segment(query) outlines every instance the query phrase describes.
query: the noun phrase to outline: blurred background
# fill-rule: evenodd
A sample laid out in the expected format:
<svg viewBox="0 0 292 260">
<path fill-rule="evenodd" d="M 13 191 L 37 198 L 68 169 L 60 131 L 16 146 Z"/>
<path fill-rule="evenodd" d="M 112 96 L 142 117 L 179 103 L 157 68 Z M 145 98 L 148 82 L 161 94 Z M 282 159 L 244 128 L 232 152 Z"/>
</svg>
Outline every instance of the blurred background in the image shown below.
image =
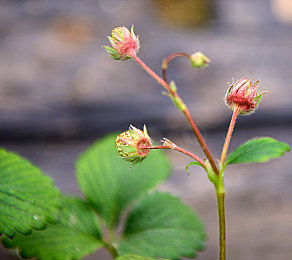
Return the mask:
<svg viewBox="0 0 292 260">
<path fill-rule="evenodd" d="M 199 147 L 183 117 L 165 96 L 161 95 L 162 88 L 132 61 L 113 61 L 101 46 L 108 45 L 106 37 L 114 27 L 121 25 L 130 27 L 133 23 L 141 41 L 140 58 L 160 74 L 160 66 L 163 58 L 176 51 L 191 53 L 201 51 L 211 59 L 211 64 L 203 70 L 191 69 L 189 61 L 179 57 L 169 65 L 168 77 L 176 81 L 180 94 L 188 105 L 214 155 L 219 157 L 231 113 L 224 103 L 224 96 L 230 82 L 249 75 L 253 81 L 260 79 L 260 90 L 273 91 L 265 95 L 257 112 L 247 117 L 239 117 L 231 145 L 231 150 L 252 137 L 261 136 L 271 136 L 292 145 L 292 0 L 286 0 L 69 0 L 0 0 L 0 132 L 1 146 L 26 157 L 54 179 L 55 185 L 68 194 L 80 194 L 74 175 L 74 159 L 96 139 L 110 132 L 128 129 L 129 123 L 141 128 L 145 122 L 152 138 L 158 141 L 163 137 L 167 137 L 179 145 L 189 149 L 203 157 Z M 289 154 L 282 158 L 263 164 L 232 166 L 226 172 L 228 253 L 229 259 L 243 260 L 290 260 L 292 255 L 292 156 Z M 217 258 L 217 218 L 215 194 L 203 171 L 194 167 L 190 169 L 191 177 L 185 174 L 185 165 L 191 160 L 174 152 L 168 153 L 173 166 L 173 177 L 159 189 L 173 192 L 194 208 L 205 224 L 208 239 L 206 251 L 199 254 L 197 260 L 210 260 Z M 0 247 L 0 259 L 7 260 L 17 259 L 13 251 L 8 251 Z M 109 255 L 102 250 L 84 259 L 110 260 Z"/>
</svg>

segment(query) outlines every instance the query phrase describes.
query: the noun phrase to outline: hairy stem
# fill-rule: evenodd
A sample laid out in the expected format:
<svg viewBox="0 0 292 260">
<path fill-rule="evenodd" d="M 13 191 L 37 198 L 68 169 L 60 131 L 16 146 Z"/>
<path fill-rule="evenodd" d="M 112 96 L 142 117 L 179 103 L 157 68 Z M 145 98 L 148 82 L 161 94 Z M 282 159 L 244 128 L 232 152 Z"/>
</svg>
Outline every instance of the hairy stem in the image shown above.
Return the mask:
<svg viewBox="0 0 292 260">
<path fill-rule="evenodd" d="M 198 162 L 205 168 L 206 166 L 202 159 L 200 158 L 196 155 L 180 147 L 176 146 L 172 147 L 168 147 L 168 146 L 163 145 L 161 146 L 156 146 L 146 147 L 146 149 L 170 149 L 178 151 L 187 155 L 194 159 Z"/>
<path fill-rule="evenodd" d="M 219 227 L 219 260 L 226 260 L 226 236 L 225 217 L 225 193 L 223 192 L 218 192 L 217 190 L 217 201 L 218 209 Z"/>
<path fill-rule="evenodd" d="M 239 109 L 237 108 L 236 108 L 233 113 L 228 130 L 225 140 L 225 142 L 222 150 L 220 162 L 222 166 L 224 165 L 225 161 L 229 146 L 231 138 L 234 128 L 236 120 L 237 117 L 239 113 Z"/>
</svg>

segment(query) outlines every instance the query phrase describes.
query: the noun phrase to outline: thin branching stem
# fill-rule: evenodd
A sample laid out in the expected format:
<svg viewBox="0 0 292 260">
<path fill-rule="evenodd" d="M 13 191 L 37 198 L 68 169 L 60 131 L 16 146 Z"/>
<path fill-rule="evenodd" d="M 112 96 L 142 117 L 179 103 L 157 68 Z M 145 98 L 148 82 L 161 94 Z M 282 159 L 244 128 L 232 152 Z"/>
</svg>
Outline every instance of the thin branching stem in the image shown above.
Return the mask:
<svg viewBox="0 0 292 260">
<path fill-rule="evenodd" d="M 190 55 L 185 53 L 180 52 L 176 52 L 170 55 L 165 59 L 163 61 L 162 65 L 162 69 L 163 77 L 164 81 L 168 83 L 167 77 L 166 74 L 169 62 L 173 59 L 177 57 L 179 57 L 183 56 L 188 58 L 192 57 Z"/>
<path fill-rule="evenodd" d="M 212 168 L 217 175 L 219 174 L 214 158 L 211 154 L 211 153 L 197 126 L 188 109 L 185 105 L 182 111 L 189 123 L 194 133 L 208 160 L 209 161 Z M 170 93 L 174 99 L 180 100 L 183 103 L 176 91 L 172 90 L 167 82 L 160 77 L 137 56 L 133 54 L 131 57 L 152 77 Z M 178 53 L 174 54 L 173 58 L 179 55 L 181 56 L 182 53 Z"/>
<path fill-rule="evenodd" d="M 194 159 L 198 162 L 205 168 L 206 166 L 202 159 L 200 158 L 196 155 L 182 148 L 177 146 L 173 147 L 168 147 L 170 146 L 161 145 L 163 146 L 155 146 L 145 147 L 145 149 L 170 149 L 178 151 L 185 154 Z"/>
</svg>

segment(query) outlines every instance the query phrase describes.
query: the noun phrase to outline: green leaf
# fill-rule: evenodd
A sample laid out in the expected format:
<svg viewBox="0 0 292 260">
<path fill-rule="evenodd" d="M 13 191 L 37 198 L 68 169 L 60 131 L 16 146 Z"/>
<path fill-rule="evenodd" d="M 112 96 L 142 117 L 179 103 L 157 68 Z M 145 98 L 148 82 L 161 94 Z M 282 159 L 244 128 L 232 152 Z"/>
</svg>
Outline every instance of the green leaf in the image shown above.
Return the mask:
<svg viewBox="0 0 292 260">
<path fill-rule="evenodd" d="M 246 163 L 261 162 L 265 162 L 270 159 L 277 158 L 283 156 L 285 152 L 290 151 L 289 145 L 283 142 L 280 142 L 272 138 L 268 137 L 259 138 L 253 139 L 240 146 L 229 155 L 225 165 L 232 164 Z"/>
<path fill-rule="evenodd" d="M 183 256 L 188 257 L 194 257 L 197 250 L 202 250 L 204 247 L 205 236 L 201 222 L 192 210 L 177 198 L 165 193 L 154 193 L 143 198 L 134 208 L 126 220 L 126 224 L 122 239 L 118 245 L 118 251 L 122 254 L 136 254 L 151 257 L 161 257 L 174 259 L 178 259 Z"/>
<path fill-rule="evenodd" d="M 95 143 L 80 157 L 76 164 L 77 172 L 77 179 L 80 187 L 88 202 L 100 215 L 109 228 L 115 226 L 120 216 L 123 209 L 131 202 L 147 192 L 147 191 L 166 179 L 170 173 L 170 166 L 166 158 L 162 152 L 158 151 L 151 151 L 148 157 L 144 160 L 142 164 L 132 167 L 118 156 L 115 147 L 115 140 L 116 136 L 110 135 Z"/>
<path fill-rule="evenodd" d="M 93 211 L 81 200 L 74 198 L 65 198 L 60 222 L 54 225 L 49 225 L 44 231 L 32 231 L 31 235 L 25 236 L 18 234 L 12 240 L 6 237 L 2 237 L 2 242 L 5 247 L 12 248 L 18 247 L 21 256 L 26 259 L 35 257 L 39 260 L 60 260 L 79 259 L 88 254 L 93 252 L 102 246 L 100 229 Z"/>
<path fill-rule="evenodd" d="M 194 161 L 196 162 L 190 162 L 186 167 L 186 171 L 188 175 L 189 173 L 189 166 L 190 166 L 194 165 L 199 166 L 204 168 L 202 164 L 198 162 Z"/>
<path fill-rule="evenodd" d="M 155 260 L 158 258 L 145 257 L 146 256 L 132 255 L 123 255 L 125 256 L 121 256 L 115 259 L 116 260 Z M 167 259 L 163 259 L 159 258 L 161 260 L 169 260 Z"/>
<path fill-rule="evenodd" d="M 61 207 L 61 197 L 59 191 L 54 187 L 51 179 L 43 174 L 39 169 L 31 164 L 26 160 L 15 154 L 1 149 L 0 152 L 0 237 L 3 233 L 11 238 L 15 236 L 16 232 L 19 232 L 23 234 L 29 234 L 32 229 L 44 229 L 48 221 L 52 223 L 56 221 L 59 215 L 59 210 Z"/>
</svg>

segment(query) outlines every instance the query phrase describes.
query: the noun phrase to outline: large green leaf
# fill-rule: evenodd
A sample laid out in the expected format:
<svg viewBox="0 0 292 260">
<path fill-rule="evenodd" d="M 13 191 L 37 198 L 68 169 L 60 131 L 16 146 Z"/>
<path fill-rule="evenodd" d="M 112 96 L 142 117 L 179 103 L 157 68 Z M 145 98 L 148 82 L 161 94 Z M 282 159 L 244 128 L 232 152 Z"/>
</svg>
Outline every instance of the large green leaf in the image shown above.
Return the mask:
<svg viewBox="0 0 292 260">
<path fill-rule="evenodd" d="M 148 158 L 145 159 L 142 164 L 132 167 L 126 162 L 121 159 L 118 155 L 115 148 L 115 140 L 116 136 L 110 135 L 92 145 L 79 159 L 76 165 L 77 171 L 77 179 L 80 187 L 88 202 L 102 217 L 108 227 L 114 226 L 117 222 L 122 211 L 129 203 L 152 188 L 160 182 L 166 179 L 170 173 L 170 166 L 164 155 L 159 151 L 151 151 Z"/>
<path fill-rule="evenodd" d="M 121 256 L 115 259 L 116 260 L 157 260 L 157 258 L 145 257 L 146 256 L 132 255 L 124 255 L 122 256 Z M 158 258 L 161 260 L 166 260 L 168 259 L 164 259 Z"/>
<path fill-rule="evenodd" d="M 268 137 L 259 138 L 253 139 L 240 146 L 229 155 L 225 165 L 232 164 L 246 163 L 261 162 L 265 162 L 270 159 L 277 158 L 283 156 L 285 152 L 290 151 L 289 145 L 283 142 L 280 142 L 272 138 Z"/>
<path fill-rule="evenodd" d="M 59 215 L 59 210 L 61 206 L 61 197 L 59 191 L 54 187 L 51 179 L 41 173 L 41 170 L 31 164 L 26 160 L 13 153 L 1 149 L 0 152 L 0 237 L 3 233 L 10 237 L 14 237 L 16 232 L 19 232 L 23 234 L 29 234 L 32 228 L 35 229 L 41 229 L 45 227 L 48 222 L 55 222 Z"/>
<path fill-rule="evenodd" d="M 174 259 L 178 259 L 183 256 L 188 257 L 194 257 L 197 250 L 202 250 L 204 247 L 205 236 L 201 222 L 192 210 L 177 198 L 165 193 L 154 193 L 143 198 L 134 208 L 126 221 L 125 229 L 123 234 L 123 238 L 118 245 L 118 251 L 122 254 L 136 254 L 151 257 L 161 257 Z"/>
<path fill-rule="evenodd" d="M 12 240 L 4 236 L 2 239 L 2 243 L 9 248 L 13 248 L 18 247 L 20 254 L 23 258 L 30 258 L 37 257 L 38 260 L 60 260 L 79 259 L 88 254 L 93 252 L 102 246 L 100 230 L 95 214 L 83 201 L 73 198 L 65 198 L 60 222 L 54 225 L 48 225 L 46 229 L 41 231 L 32 231 L 31 235 L 25 236 L 18 234 Z"/>
</svg>

